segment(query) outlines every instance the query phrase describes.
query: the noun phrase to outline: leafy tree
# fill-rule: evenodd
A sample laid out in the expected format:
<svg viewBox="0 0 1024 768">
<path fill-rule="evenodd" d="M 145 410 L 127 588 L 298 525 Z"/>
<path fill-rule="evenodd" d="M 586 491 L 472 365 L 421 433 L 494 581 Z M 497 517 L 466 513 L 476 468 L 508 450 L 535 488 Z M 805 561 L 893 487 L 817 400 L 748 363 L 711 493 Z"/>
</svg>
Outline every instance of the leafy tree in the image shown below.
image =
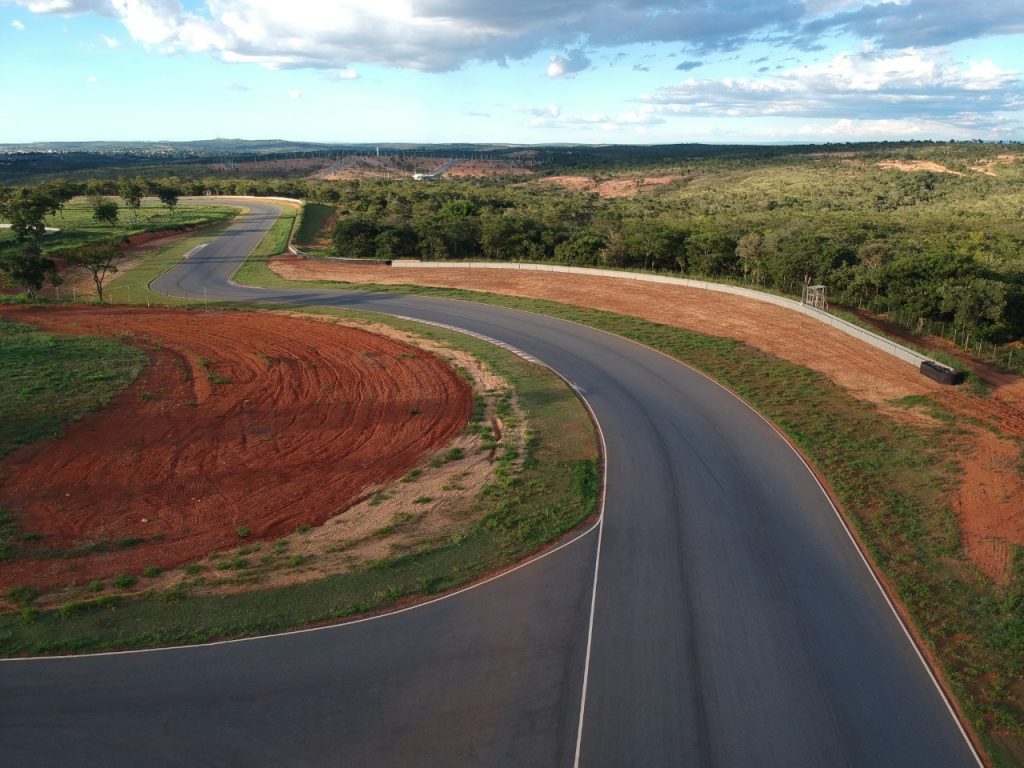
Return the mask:
<svg viewBox="0 0 1024 768">
<path fill-rule="evenodd" d="M 7 219 L 19 243 L 40 242 L 45 234 L 45 218 L 56 213 L 59 201 L 44 188 L 21 188 L 0 199 L 0 215 Z"/>
<path fill-rule="evenodd" d="M 598 235 L 587 232 L 578 235 L 556 246 L 554 253 L 556 259 L 561 262 L 582 266 L 595 265 L 599 262 L 600 255 L 606 247 L 606 241 Z"/>
<path fill-rule="evenodd" d="M 368 216 L 357 214 L 338 219 L 332 233 L 333 248 L 336 254 L 343 257 L 360 258 L 372 258 L 376 256 L 377 245 L 376 240 L 379 230 L 374 220 Z"/>
<path fill-rule="evenodd" d="M 115 263 L 119 256 L 118 248 L 103 243 L 84 246 L 71 253 L 68 260 L 72 264 L 86 268 L 92 275 L 99 300 L 102 304 L 105 279 L 110 275 L 119 271 Z"/>
<path fill-rule="evenodd" d="M 131 212 L 132 221 L 136 219 L 145 189 L 145 183 L 140 179 L 135 179 L 121 178 L 118 182 L 118 193 L 124 201 L 126 206 Z"/>
<path fill-rule="evenodd" d="M 96 197 L 92 199 L 93 215 L 93 219 L 98 222 L 107 224 L 112 226 L 116 225 L 119 214 L 119 208 L 116 202 L 105 199 L 101 197 Z"/>
<path fill-rule="evenodd" d="M 26 241 L 17 249 L 9 249 L 0 254 L 0 273 L 3 277 L 5 284 L 11 284 L 23 287 L 32 299 L 48 280 L 53 285 L 58 285 L 60 280 L 55 263 L 50 259 L 43 256 L 37 244 L 31 241 Z"/>
<path fill-rule="evenodd" d="M 174 188 L 165 186 L 158 189 L 157 194 L 162 204 L 166 206 L 171 214 L 173 215 L 174 209 L 178 203 L 178 191 Z"/>
</svg>

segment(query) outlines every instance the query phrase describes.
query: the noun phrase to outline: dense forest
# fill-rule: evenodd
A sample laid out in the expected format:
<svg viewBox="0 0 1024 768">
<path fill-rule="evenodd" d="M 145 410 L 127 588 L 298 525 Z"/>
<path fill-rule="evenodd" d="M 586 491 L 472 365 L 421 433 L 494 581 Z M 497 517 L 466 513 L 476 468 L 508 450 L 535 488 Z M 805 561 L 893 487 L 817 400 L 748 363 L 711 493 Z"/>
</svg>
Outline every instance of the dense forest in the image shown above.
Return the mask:
<svg viewBox="0 0 1024 768">
<path fill-rule="evenodd" d="M 331 237 L 334 254 L 345 257 L 518 260 L 658 271 L 730 281 L 797 296 L 805 283 L 827 284 L 832 302 L 955 327 L 975 338 L 1003 344 L 1024 337 L 1024 151 L 1017 145 L 918 143 L 787 148 L 681 146 L 656 148 L 537 148 L 535 170 L 528 175 L 425 181 L 393 179 L 238 178 L 227 174 L 152 176 L 133 180 L 149 194 L 242 194 L 299 197 L 332 205 L 338 213 Z M 128 180 L 106 178 L 0 189 L 0 202 L 49 195 L 121 196 Z"/>
<path fill-rule="evenodd" d="M 350 181 L 321 190 L 321 198 L 337 204 L 339 215 L 332 238 L 336 254 L 349 257 L 521 260 L 619 268 L 647 269 L 728 280 L 798 296 L 804 283 L 825 283 L 834 302 L 954 325 L 978 337 L 1001 343 L 1024 335 L 1024 187 L 1021 160 L 1002 159 L 961 171 L 912 168 L 919 160 L 897 158 L 903 167 L 883 168 L 873 162 L 841 153 L 751 160 L 739 158 L 691 163 L 656 170 L 660 184 L 645 186 L 643 177 L 634 179 L 636 195 L 606 198 L 585 190 L 615 176 L 597 174 L 573 181 L 585 191 L 570 191 L 550 180 L 497 184 Z"/>
</svg>

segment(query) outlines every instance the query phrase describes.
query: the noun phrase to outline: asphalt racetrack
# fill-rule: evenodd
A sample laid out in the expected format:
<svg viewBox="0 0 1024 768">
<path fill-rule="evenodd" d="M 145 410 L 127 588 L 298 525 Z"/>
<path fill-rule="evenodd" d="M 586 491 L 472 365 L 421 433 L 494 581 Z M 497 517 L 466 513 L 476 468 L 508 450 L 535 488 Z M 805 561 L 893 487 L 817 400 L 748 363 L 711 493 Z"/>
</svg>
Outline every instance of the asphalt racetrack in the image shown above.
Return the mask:
<svg viewBox="0 0 1024 768">
<path fill-rule="evenodd" d="M 808 766 L 970 766 L 979 764 L 940 692 L 816 480 L 794 451 L 768 424 L 730 393 L 687 367 L 635 343 L 563 321 L 497 307 L 412 296 L 317 290 L 265 290 L 231 285 L 228 279 L 277 216 L 274 206 L 254 203 L 251 213 L 153 284 L 161 292 L 217 299 L 351 307 L 449 324 L 511 344 L 552 366 L 582 391 L 600 423 L 608 449 L 604 520 L 559 549 L 482 585 L 403 612 L 355 623 L 274 637 L 162 651 L 0 662 L 0 764 L 127 766 L 723 766 Z"/>
</svg>

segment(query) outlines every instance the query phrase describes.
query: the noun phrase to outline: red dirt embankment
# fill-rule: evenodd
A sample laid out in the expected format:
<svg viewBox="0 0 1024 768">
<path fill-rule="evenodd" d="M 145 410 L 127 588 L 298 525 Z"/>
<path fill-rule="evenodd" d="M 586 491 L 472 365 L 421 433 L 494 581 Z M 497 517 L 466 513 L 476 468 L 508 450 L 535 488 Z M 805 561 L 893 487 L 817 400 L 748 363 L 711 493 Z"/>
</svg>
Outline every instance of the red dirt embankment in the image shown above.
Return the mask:
<svg viewBox="0 0 1024 768">
<path fill-rule="evenodd" d="M 985 374 L 994 389 L 991 397 L 977 397 L 959 388 L 944 387 L 924 377 L 911 366 L 801 314 L 751 299 L 685 287 L 632 282 L 620 279 L 528 271 L 485 269 L 399 269 L 383 266 L 347 265 L 280 257 L 270 263 L 276 273 L 293 280 L 332 280 L 356 283 L 403 284 L 459 288 L 515 296 L 532 297 L 615 312 L 694 331 L 737 339 L 781 358 L 822 373 L 857 398 L 875 403 L 892 417 L 911 422 L 924 416 L 893 407 L 892 401 L 911 395 L 927 395 L 955 412 L 983 420 L 1004 435 L 1024 438 L 1024 381 L 1019 377 Z M 1018 469 L 1020 447 L 1012 442 L 974 428 L 959 447 L 958 460 L 963 470 L 962 482 L 950 500 L 960 522 L 966 553 L 982 572 L 997 582 L 1006 579 L 1013 545 L 1024 546 L 1024 519 L 1019 502 L 1024 496 L 1024 475 Z"/>
<path fill-rule="evenodd" d="M 175 567 L 240 543 L 238 528 L 248 528 L 253 539 L 277 537 L 292 531 L 299 523 L 318 525 L 356 501 L 367 486 L 396 479 L 424 453 L 441 447 L 461 432 L 471 413 L 474 399 L 470 387 L 438 358 L 398 341 L 345 326 L 262 313 L 70 307 L 4 307 L 3 317 L 56 332 L 117 337 L 148 352 L 151 362 L 137 381 L 103 410 L 69 426 L 64 437 L 23 448 L 0 462 L 0 504 L 14 516 L 21 531 L 44 534 L 37 546 L 49 550 L 76 550 L 100 542 L 108 552 L 67 558 L 26 559 L 0 564 L 0 585 L 56 586 L 154 566 Z M 145 540 L 119 549 L 125 539 Z"/>
</svg>

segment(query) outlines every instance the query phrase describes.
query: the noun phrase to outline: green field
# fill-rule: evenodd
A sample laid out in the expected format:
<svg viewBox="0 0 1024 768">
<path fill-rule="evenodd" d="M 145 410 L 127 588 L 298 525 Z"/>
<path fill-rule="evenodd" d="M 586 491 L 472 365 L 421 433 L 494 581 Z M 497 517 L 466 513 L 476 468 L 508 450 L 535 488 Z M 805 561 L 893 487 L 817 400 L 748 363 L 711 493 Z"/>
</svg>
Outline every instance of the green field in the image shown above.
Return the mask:
<svg viewBox="0 0 1024 768">
<path fill-rule="evenodd" d="M 41 243 L 45 254 L 58 257 L 63 252 L 89 243 L 102 242 L 120 242 L 124 237 L 149 231 L 183 229 L 225 219 L 237 213 L 237 207 L 192 204 L 187 201 L 180 202 L 172 213 L 155 198 L 144 198 L 136 216 L 119 201 L 119 220 L 114 226 L 92 220 L 93 210 L 91 203 L 85 198 L 76 198 L 65 206 L 63 212 L 46 218 L 46 226 L 60 229 L 46 235 Z M 0 229 L 0 251 L 16 247 L 15 235 L 8 229 Z"/>
<path fill-rule="evenodd" d="M 102 406 L 135 379 L 147 360 L 144 353 L 115 340 L 53 334 L 0 318 L 0 458 L 17 447 L 43 438 L 59 436 L 66 422 L 79 419 L 86 413 Z"/>
<path fill-rule="evenodd" d="M 330 231 L 324 231 L 325 226 L 335 210 L 333 206 L 316 203 L 306 203 L 303 207 L 300 224 L 296 232 L 294 240 L 296 244 L 311 244 L 322 238 L 330 236 Z"/>
</svg>

